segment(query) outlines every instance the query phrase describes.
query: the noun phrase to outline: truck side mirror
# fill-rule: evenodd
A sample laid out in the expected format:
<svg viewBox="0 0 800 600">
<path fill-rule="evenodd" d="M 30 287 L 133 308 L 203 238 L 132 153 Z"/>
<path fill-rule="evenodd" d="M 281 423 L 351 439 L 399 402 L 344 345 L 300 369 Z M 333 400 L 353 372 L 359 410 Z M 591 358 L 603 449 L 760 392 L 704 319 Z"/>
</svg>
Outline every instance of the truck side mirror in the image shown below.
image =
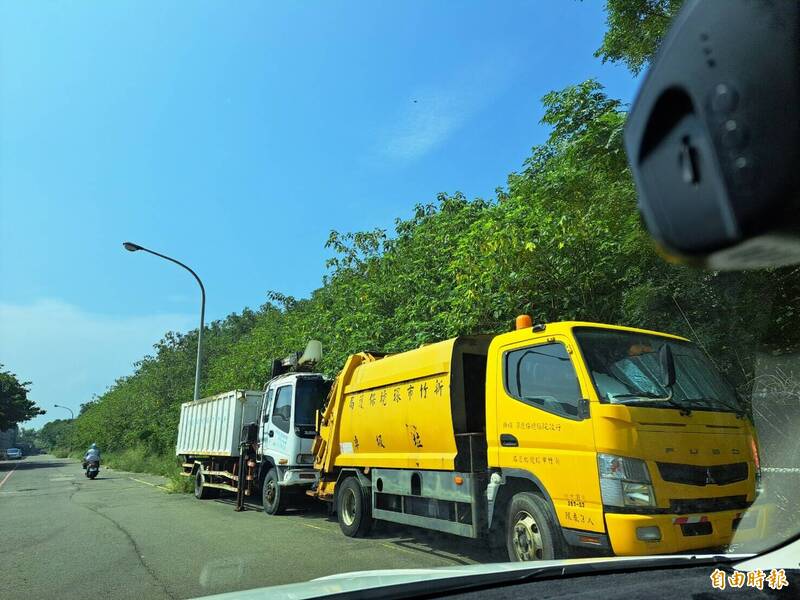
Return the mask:
<svg viewBox="0 0 800 600">
<path fill-rule="evenodd" d="M 674 356 L 669 345 L 664 343 L 659 352 L 659 360 L 661 369 L 662 377 L 661 385 L 666 388 L 670 388 L 675 384 L 676 376 Z"/>
</svg>

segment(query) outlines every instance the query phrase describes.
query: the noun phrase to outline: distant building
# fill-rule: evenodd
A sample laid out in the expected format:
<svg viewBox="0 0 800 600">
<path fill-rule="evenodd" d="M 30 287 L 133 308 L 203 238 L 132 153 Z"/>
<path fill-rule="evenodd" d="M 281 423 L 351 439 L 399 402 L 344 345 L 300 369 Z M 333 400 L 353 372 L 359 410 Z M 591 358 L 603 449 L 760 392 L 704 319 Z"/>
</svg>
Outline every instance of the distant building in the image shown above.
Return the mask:
<svg viewBox="0 0 800 600">
<path fill-rule="evenodd" d="M 0 450 L 16 446 L 18 432 L 18 428 L 15 424 L 13 427 L 3 431 L 0 431 Z"/>
</svg>

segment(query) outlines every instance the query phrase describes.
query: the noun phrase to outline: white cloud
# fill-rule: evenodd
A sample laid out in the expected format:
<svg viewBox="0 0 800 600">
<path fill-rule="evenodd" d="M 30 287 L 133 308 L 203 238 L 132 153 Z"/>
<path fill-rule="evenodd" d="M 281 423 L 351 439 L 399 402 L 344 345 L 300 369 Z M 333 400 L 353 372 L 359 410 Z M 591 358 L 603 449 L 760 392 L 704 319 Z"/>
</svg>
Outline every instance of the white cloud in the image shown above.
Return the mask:
<svg viewBox="0 0 800 600">
<path fill-rule="evenodd" d="M 195 326 L 196 316 L 183 314 L 160 314 L 149 316 L 114 316 L 91 313 L 73 305 L 57 300 L 41 300 L 28 305 L 0 304 L 0 363 L 23 379 L 32 381 L 30 397 L 41 407 L 48 411 L 46 415 L 23 424 L 23 427 L 39 426 L 52 419 L 69 417 L 68 411 L 52 407 L 57 403 L 70 407 L 77 413 L 81 404 L 91 399 L 93 394 L 100 394 L 119 377 L 131 373 L 133 362 L 152 351 L 153 345 L 169 330 L 185 331 Z"/>
<path fill-rule="evenodd" d="M 471 65 L 469 69 L 455 73 L 439 86 L 421 87 L 409 93 L 408 106 L 401 110 L 394 125 L 388 128 L 382 137 L 379 153 L 392 160 L 411 161 L 420 158 L 442 143 L 459 129 L 474 115 L 486 106 L 497 96 L 509 87 L 517 65 L 506 56 L 494 55 L 486 58 L 478 64 Z"/>
</svg>

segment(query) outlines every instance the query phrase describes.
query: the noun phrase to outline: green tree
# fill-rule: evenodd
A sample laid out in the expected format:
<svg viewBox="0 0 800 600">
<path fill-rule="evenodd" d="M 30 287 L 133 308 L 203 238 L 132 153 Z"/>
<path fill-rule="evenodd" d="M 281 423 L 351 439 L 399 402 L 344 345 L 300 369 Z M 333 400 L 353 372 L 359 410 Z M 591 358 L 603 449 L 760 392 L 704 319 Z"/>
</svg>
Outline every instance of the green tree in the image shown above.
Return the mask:
<svg viewBox="0 0 800 600">
<path fill-rule="evenodd" d="M 45 414 L 44 410 L 40 408 L 28 397 L 30 382 L 20 382 L 16 375 L 4 369 L 0 363 L 0 430 L 5 430 L 18 423 L 26 421 L 39 415 Z"/>
<path fill-rule="evenodd" d="M 596 51 L 595 56 L 601 57 L 603 61 L 622 62 L 635 74 L 639 73 L 653 57 L 669 27 L 672 19 L 681 7 L 683 0 L 606 0 L 607 28 L 601 47 Z"/>
<path fill-rule="evenodd" d="M 75 422 L 69 419 L 57 419 L 47 423 L 36 433 L 35 438 L 38 444 L 47 450 L 60 449 L 69 449 L 72 445 L 72 434 Z"/>
</svg>

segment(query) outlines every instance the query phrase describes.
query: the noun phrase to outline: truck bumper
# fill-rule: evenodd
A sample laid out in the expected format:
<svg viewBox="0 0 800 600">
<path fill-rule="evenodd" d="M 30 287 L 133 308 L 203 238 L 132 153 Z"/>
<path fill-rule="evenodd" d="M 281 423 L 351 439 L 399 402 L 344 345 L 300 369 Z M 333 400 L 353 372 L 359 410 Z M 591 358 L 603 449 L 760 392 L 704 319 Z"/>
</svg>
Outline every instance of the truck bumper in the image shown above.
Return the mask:
<svg viewBox="0 0 800 600">
<path fill-rule="evenodd" d="M 318 481 L 319 475 L 317 471 L 310 467 L 306 468 L 302 467 L 290 467 L 285 469 L 279 482 L 279 486 L 304 486 L 309 487 Z"/>
<path fill-rule="evenodd" d="M 606 513 L 605 520 L 611 547 L 615 555 L 626 556 L 681 553 L 687 551 L 728 546 L 733 541 L 738 542 L 762 538 L 766 530 L 769 511 L 767 507 L 755 507 L 745 510 L 735 510 L 693 515 L 650 515 Z"/>
</svg>

